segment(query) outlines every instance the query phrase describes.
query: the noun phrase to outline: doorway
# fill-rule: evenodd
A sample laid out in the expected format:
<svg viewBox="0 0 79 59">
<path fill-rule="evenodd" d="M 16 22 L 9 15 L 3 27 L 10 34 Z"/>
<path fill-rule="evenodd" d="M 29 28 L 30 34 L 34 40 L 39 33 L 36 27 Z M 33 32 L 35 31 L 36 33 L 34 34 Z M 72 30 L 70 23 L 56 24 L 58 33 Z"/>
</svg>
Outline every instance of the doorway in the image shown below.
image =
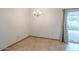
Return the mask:
<svg viewBox="0 0 79 59">
<path fill-rule="evenodd" d="M 70 9 L 65 11 L 66 15 L 65 17 L 66 17 L 65 21 L 66 19 L 66 23 L 65 26 L 66 24 L 67 37 L 68 42 L 70 42 L 79 43 L 79 10 L 77 9 Z"/>
</svg>

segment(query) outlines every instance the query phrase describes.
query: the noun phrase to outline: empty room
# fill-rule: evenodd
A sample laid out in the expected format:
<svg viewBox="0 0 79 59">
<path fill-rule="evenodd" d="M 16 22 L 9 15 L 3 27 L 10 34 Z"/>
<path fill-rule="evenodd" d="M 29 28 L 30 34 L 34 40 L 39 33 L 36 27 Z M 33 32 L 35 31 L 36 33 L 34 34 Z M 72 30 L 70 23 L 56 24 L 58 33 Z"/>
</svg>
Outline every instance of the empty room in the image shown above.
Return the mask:
<svg viewBox="0 0 79 59">
<path fill-rule="evenodd" d="M 79 51 L 79 30 L 78 32 L 79 28 L 79 9 L 72 8 L 68 9 L 62 8 L 0 8 L 0 50 L 3 51 Z"/>
</svg>

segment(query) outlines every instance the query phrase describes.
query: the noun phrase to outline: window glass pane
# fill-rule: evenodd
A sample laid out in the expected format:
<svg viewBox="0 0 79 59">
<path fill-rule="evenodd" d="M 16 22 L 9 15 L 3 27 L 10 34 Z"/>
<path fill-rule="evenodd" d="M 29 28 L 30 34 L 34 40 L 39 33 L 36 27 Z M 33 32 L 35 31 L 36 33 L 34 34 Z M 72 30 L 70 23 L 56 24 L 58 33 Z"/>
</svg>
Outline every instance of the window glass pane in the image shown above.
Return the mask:
<svg viewBox="0 0 79 59">
<path fill-rule="evenodd" d="M 67 19 L 67 29 L 70 30 L 79 30 L 79 12 L 70 12 L 69 14 L 68 12 Z"/>
</svg>

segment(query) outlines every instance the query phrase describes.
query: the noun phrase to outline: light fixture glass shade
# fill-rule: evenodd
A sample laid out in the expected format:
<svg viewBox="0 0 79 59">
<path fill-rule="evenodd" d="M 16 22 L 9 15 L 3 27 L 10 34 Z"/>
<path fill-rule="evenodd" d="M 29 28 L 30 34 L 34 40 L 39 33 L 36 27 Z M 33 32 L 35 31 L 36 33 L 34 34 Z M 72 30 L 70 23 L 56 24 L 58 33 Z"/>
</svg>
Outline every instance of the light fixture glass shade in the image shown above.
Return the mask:
<svg viewBox="0 0 79 59">
<path fill-rule="evenodd" d="M 33 14 L 35 17 L 37 13 L 34 11 L 33 10 Z"/>
<path fill-rule="evenodd" d="M 39 12 L 40 16 L 42 13 L 40 10 Z"/>
<path fill-rule="evenodd" d="M 34 11 L 33 10 L 33 15 L 35 16 L 39 16 L 43 13 L 38 9 Z"/>
</svg>

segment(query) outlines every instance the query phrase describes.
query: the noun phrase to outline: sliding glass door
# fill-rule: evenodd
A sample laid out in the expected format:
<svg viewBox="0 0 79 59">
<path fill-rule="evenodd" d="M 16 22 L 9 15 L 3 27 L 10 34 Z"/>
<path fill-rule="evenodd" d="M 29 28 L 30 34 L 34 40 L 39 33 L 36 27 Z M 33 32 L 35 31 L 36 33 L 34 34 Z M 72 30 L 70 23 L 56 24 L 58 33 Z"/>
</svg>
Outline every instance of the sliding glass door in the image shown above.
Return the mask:
<svg viewBox="0 0 79 59">
<path fill-rule="evenodd" d="M 77 9 L 72 9 L 65 11 L 65 21 L 66 19 L 65 23 L 66 27 L 65 26 L 66 30 L 67 34 L 66 32 L 68 42 L 72 42 L 79 43 L 79 10 Z"/>
</svg>

